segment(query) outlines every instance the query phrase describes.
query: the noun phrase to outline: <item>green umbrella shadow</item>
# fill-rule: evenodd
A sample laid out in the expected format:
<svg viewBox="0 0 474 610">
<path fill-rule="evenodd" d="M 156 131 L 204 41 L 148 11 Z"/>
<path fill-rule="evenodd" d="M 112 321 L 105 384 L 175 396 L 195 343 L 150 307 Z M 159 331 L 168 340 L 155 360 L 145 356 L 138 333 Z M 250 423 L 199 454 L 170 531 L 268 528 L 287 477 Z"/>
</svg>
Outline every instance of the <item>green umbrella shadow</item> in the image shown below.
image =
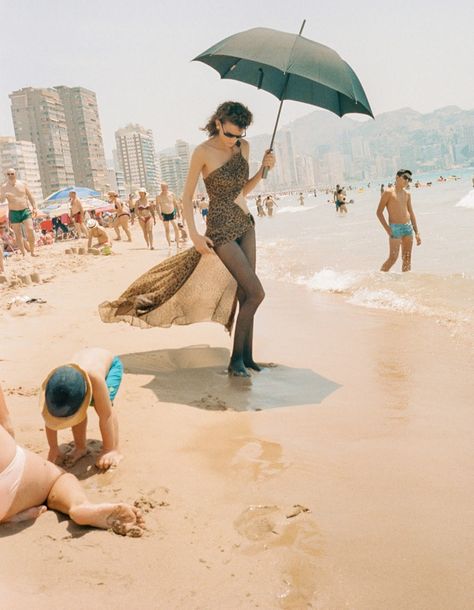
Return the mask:
<svg viewBox="0 0 474 610">
<path fill-rule="evenodd" d="M 228 349 L 200 345 L 177 349 L 159 350 L 121 355 L 126 374 L 154 375 L 144 387 L 152 390 L 161 402 L 179 403 L 207 410 L 223 410 L 244 411 L 261 410 L 282 407 L 319 404 L 341 386 L 337 383 L 322 376 L 310 369 L 294 368 L 283 365 L 267 368 L 247 379 L 228 377 L 226 369 L 229 358 Z"/>
</svg>

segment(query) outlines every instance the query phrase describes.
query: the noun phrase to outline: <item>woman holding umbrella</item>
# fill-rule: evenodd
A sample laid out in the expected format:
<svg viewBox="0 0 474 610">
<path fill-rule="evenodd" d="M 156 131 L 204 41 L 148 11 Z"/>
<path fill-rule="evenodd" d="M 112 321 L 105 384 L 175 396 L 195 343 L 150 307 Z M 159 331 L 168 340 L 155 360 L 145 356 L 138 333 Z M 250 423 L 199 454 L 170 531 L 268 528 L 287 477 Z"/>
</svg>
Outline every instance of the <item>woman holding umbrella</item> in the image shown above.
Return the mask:
<svg viewBox="0 0 474 610">
<path fill-rule="evenodd" d="M 219 106 L 204 128 L 209 138 L 197 147 L 193 154 L 183 196 L 184 213 L 194 247 L 163 262 L 150 270 L 132 284 L 118 300 L 101 304 L 100 309 L 101 318 L 108 323 L 123 320 L 142 326 L 166 326 L 212 320 L 221 323 L 230 331 L 233 323 L 237 299 L 240 306 L 236 322 L 233 348 L 228 370 L 231 375 L 248 377 L 248 369 L 261 370 L 253 358 L 252 347 L 254 315 L 265 294 L 255 271 L 256 247 L 254 221 L 248 209 L 245 197 L 260 181 L 265 167 L 272 168 L 275 164 L 274 154 L 267 152 L 257 173 L 249 179 L 249 144 L 243 139 L 246 128 L 252 123 L 252 113 L 239 102 L 225 102 Z M 209 211 L 206 235 L 199 234 L 195 225 L 192 200 L 200 174 L 203 176 L 209 198 Z"/>
<path fill-rule="evenodd" d="M 214 251 L 236 281 L 239 307 L 234 336 L 234 343 L 229 368 L 230 373 L 239 376 L 249 376 L 248 368 L 260 371 L 259 365 L 254 361 L 252 350 L 253 321 L 256 310 L 264 297 L 263 287 L 255 272 L 256 254 L 255 223 L 246 203 L 246 195 L 253 190 L 261 179 L 264 166 L 272 168 L 276 162 L 273 153 L 268 152 L 264 157 L 260 170 L 252 178 L 248 178 L 249 143 L 243 139 L 246 129 L 252 123 L 252 114 L 244 105 L 234 102 L 225 102 L 219 106 L 204 128 L 210 137 L 196 148 L 192 158 L 189 172 L 183 195 L 184 212 L 194 246 L 201 255 L 206 256 Z M 200 174 L 204 178 L 210 201 L 206 235 L 199 235 L 195 225 L 192 204 L 192 197 Z"/>
</svg>

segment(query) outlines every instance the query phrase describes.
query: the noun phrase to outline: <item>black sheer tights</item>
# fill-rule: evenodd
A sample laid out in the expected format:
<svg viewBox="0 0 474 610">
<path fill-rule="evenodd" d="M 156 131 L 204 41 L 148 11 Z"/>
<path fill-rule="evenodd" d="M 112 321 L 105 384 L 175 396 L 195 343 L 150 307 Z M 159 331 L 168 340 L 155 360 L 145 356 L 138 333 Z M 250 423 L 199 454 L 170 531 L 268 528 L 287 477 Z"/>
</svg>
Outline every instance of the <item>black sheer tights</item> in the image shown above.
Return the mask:
<svg viewBox="0 0 474 610">
<path fill-rule="evenodd" d="M 256 370 L 260 370 L 259 366 L 254 362 L 252 352 L 253 330 L 253 323 L 255 312 L 265 296 L 263 288 L 255 272 L 256 248 L 255 232 L 251 227 L 239 240 L 226 243 L 214 250 L 237 282 L 238 286 L 237 295 L 239 303 L 239 311 L 236 322 L 233 349 L 229 366 L 229 373 L 240 376 L 248 376 L 247 367 Z"/>
</svg>

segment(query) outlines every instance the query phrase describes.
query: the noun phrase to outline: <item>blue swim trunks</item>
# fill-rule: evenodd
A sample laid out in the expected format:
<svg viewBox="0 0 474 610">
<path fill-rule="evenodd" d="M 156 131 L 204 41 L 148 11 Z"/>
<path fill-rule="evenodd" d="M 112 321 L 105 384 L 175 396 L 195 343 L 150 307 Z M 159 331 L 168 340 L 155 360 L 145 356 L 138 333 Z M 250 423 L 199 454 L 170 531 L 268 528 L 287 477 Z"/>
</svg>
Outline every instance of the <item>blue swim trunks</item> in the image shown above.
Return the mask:
<svg viewBox="0 0 474 610">
<path fill-rule="evenodd" d="M 106 377 L 106 384 L 109 392 L 109 396 L 112 404 L 117 393 L 121 383 L 123 375 L 123 365 L 119 357 L 115 356 L 113 360 L 110 368 Z"/>
<path fill-rule="evenodd" d="M 123 365 L 119 357 L 115 356 L 113 360 L 110 367 L 105 380 L 109 394 L 109 397 L 112 403 L 112 405 L 121 384 L 124 368 L 123 370 Z M 94 399 L 92 398 L 90 405 L 94 407 Z"/>
<path fill-rule="evenodd" d="M 413 236 L 413 230 L 411 222 L 406 223 L 402 224 L 390 223 L 391 234 L 391 238 L 395 239 L 399 239 L 403 237 L 409 236 L 409 237 Z"/>
</svg>

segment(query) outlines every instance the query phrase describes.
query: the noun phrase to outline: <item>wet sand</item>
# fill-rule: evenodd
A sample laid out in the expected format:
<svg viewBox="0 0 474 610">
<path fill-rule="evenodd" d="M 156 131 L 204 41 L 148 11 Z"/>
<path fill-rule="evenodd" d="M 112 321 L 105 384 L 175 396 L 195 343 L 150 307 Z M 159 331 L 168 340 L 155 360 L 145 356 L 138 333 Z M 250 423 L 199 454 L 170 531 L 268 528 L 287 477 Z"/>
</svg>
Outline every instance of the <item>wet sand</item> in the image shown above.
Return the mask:
<svg viewBox="0 0 474 610">
<path fill-rule="evenodd" d="M 149 532 L 141 539 L 121 538 L 108 532 L 78 527 L 50 510 L 35 523 L 0 526 L 2 569 L 0 579 L 2 608 L 42 609 L 64 606 L 79 610 L 92 604 L 110 608 L 233 610 L 253 608 L 387 610 L 463 610 L 474 606 L 470 565 L 474 549 L 472 411 L 474 353 L 471 337 L 419 316 L 355 308 L 330 295 L 320 295 L 276 282 L 266 282 L 267 298 L 257 317 L 256 356 L 279 364 L 245 381 L 230 381 L 224 373 L 231 342 L 222 327 L 209 324 L 150 330 L 100 323 L 96 304 L 119 294 L 136 276 L 166 253 L 145 251 L 138 242 L 114 244 L 115 257 L 62 257 L 63 246 L 40 250 L 43 275 L 55 275 L 47 282 L 20 290 L 0 288 L 0 379 L 6 392 L 19 442 L 44 456 L 47 449 L 36 395 L 43 375 L 83 346 L 101 345 L 122 356 L 127 371 L 116 404 L 125 459 L 114 472 L 99 474 L 93 465 L 100 438 L 95 414 L 90 415 L 89 433 L 91 454 L 73 467 L 92 499 L 136 501 L 145 509 Z M 6 307 L 12 294 L 27 294 L 47 301 Z M 72 440 L 66 431 L 60 438 L 65 442 Z"/>
</svg>

